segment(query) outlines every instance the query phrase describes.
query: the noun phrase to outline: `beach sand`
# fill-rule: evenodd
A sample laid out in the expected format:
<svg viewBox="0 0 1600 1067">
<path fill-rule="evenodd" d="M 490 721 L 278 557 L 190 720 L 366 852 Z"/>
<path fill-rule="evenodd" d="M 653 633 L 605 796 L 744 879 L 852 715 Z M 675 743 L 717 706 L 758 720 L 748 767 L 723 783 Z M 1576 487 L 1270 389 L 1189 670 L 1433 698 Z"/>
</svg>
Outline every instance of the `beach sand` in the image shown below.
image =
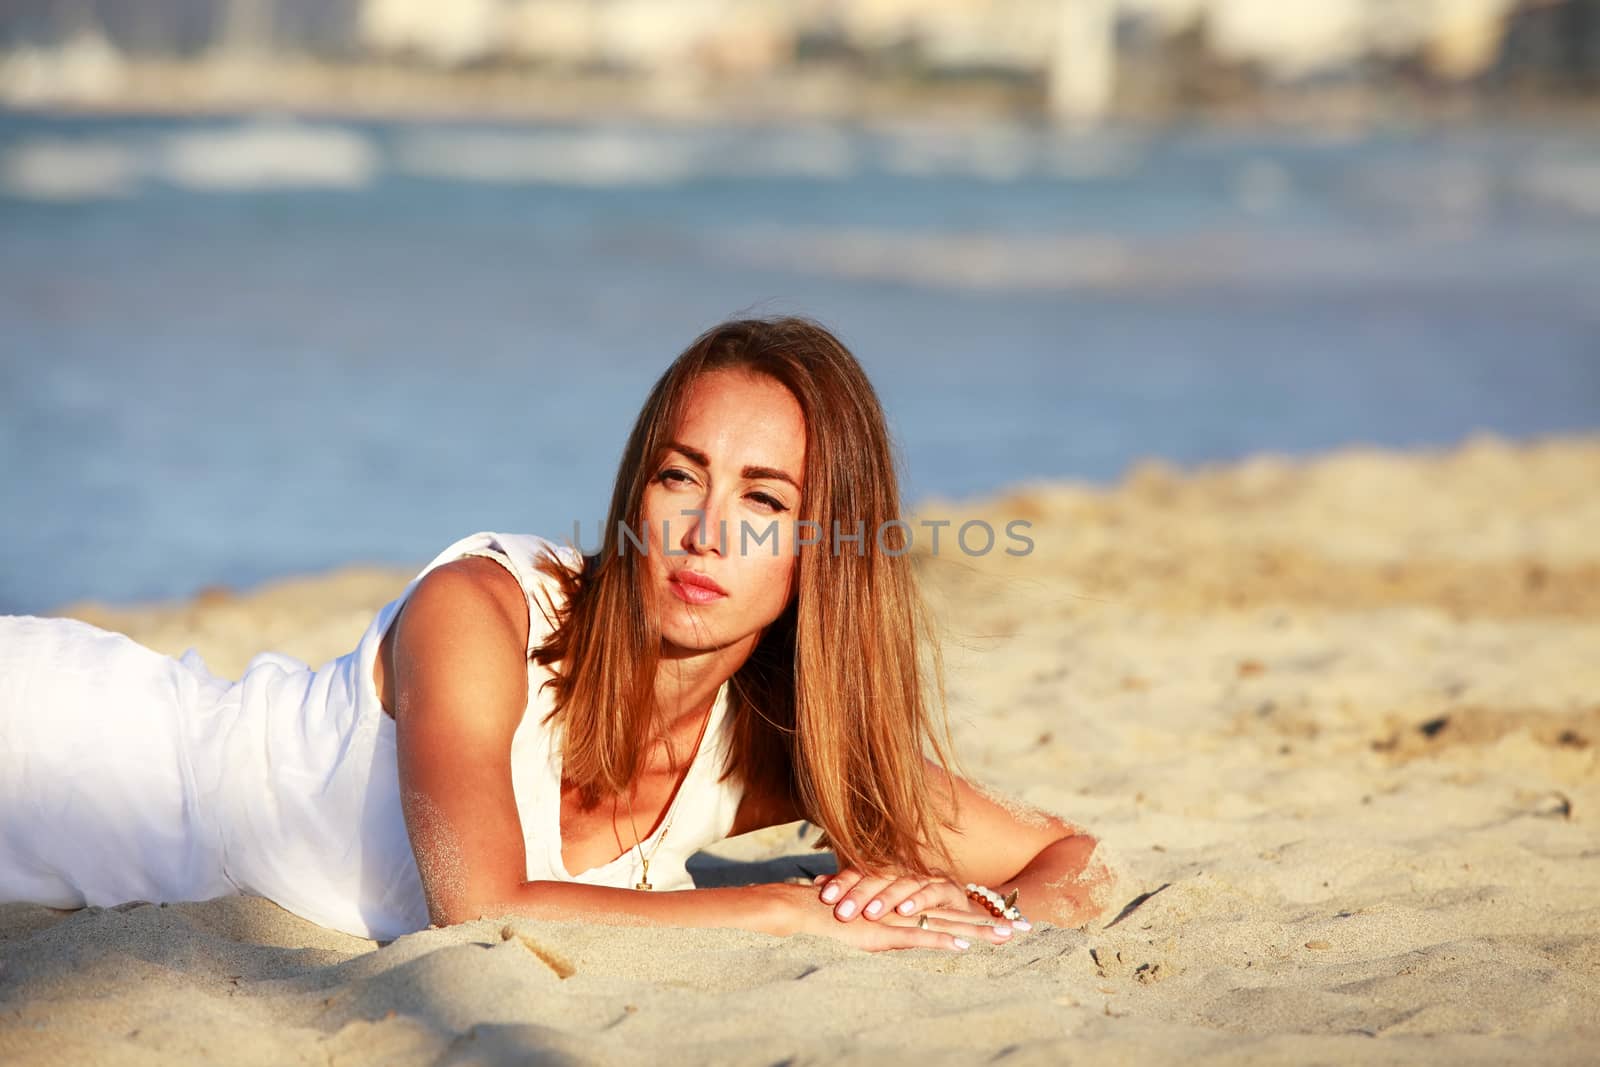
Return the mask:
<svg viewBox="0 0 1600 1067">
<path fill-rule="evenodd" d="M 976 780 L 1089 827 L 1118 860 L 1122 877 L 1111 912 L 1085 929 L 1038 928 L 1001 948 L 869 955 L 821 938 L 571 925 L 505 917 L 409 935 L 384 946 L 318 928 L 258 898 L 64 912 L 0 904 L 0 1061 L 8 1063 L 651 1063 L 978 1062 L 1595 1062 L 1600 1054 L 1600 437 L 1514 445 L 1485 437 L 1440 454 L 1345 451 L 1306 461 L 1269 458 L 1187 472 L 1147 464 L 1118 486 L 1032 485 L 983 502 L 924 502 L 920 515 L 1030 521 L 1034 550 L 1022 557 L 917 551 L 918 563 L 945 629 L 949 703 L 960 760 Z M 345 651 L 409 574 L 356 570 L 237 595 L 215 590 L 192 603 L 126 611 L 80 605 L 73 613 L 175 654 L 195 645 L 217 673 L 234 674 L 263 647 L 319 662 Z M 755 861 L 804 853 L 797 826 L 720 845 L 722 861 Z M 770 870 L 707 860 L 707 879 Z"/>
</svg>

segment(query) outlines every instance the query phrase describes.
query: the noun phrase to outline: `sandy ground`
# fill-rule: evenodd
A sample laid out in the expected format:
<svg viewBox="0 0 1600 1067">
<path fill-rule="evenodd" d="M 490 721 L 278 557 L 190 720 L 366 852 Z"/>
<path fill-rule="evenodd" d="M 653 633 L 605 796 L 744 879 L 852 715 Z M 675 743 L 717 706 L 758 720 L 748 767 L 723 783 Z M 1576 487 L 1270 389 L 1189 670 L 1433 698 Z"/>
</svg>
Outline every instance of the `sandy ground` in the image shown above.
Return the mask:
<svg viewBox="0 0 1600 1067">
<path fill-rule="evenodd" d="M 918 554 L 948 634 L 949 699 L 960 755 L 974 778 L 1091 827 L 1120 858 L 1125 879 L 1112 915 L 1084 929 L 1039 928 L 1010 945 L 953 953 L 862 954 L 825 939 L 487 920 L 376 944 L 319 929 L 258 898 L 61 913 L 29 905 L 0 905 L 0 1061 L 145 1063 L 880 1062 L 914 1055 L 929 1062 L 1159 1062 L 1597 1062 L 1600 1044 L 1600 437 L 1513 446 L 1487 438 L 1435 456 L 1349 451 L 1302 463 L 1269 458 L 1189 473 L 1148 465 L 1111 491 L 1068 485 L 1028 487 L 979 504 L 926 503 L 921 514 L 1030 520 L 1036 550 L 1024 557 Z M 120 611 L 81 605 L 74 613 L 174 653 L 194 644 L 221 674 L 268 646 L 317 662 L 344 651 L 408 575 L 354 570 L 235 596 L 221 590 L 184 605 Z M 720 856 L 749 862 L 798 852 L 792 826 L 726 844 Z M 707 863 L 707 879 L 771 871 Z"/>
</svg>

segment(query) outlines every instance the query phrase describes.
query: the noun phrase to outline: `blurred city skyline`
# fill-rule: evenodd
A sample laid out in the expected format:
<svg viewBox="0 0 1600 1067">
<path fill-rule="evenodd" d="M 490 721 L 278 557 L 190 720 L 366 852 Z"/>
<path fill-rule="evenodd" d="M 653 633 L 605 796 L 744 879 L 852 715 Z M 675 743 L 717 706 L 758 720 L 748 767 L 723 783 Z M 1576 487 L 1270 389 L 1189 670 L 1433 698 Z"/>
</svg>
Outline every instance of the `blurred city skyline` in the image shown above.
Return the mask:
<svg viewBox="0 0 1600 1067">
<path fill-rule="evenodd" d="M 403 111 L 423 108 L 543 112 L 596 101 L 614 107 L 688 112 L 733 110 L 836 114 L 948 103 L 1081 120 L 1166 117 L 1206 110 L 1249 114 L 1270 97 L 1274 113 L 1308 108 L 1356 113 L 1397 99 L 1428 107 L 1591 105 L 1600 93 L 1600 0 L 1307 0 L 1290 6 L 1263 0 L 451 0 L 140 0 L 15 0 L 0 11 L 0 104 L 159 109 L 258 107 Z"/>
</svg>

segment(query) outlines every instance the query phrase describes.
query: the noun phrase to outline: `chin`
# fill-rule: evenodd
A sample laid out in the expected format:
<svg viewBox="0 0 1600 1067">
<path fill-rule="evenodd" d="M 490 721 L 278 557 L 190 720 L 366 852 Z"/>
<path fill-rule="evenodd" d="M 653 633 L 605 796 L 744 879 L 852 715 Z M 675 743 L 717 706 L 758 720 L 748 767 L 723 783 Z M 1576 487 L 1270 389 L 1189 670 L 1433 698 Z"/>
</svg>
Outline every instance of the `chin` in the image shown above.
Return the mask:
<svg viewBox="0 0 1600 1067">
<path fill-rule="evenodd" d="M 681 605 L 677 605 L 678 610 L 669 610 L 660 627 L 660 637 L 664 645 L 695 651 L 709 651 L 725 646 L 728 642 L 720 627 L 714 625 L 702 616 L 695 616 L 683 611 Z"/>
<path fill-rule="evenodd" d="M 701 631 L 679 632 L 669 630 L 662 633 L 661 640 L 664 650 L 673 650 L 689 653 L 700 653 L 717 651 L 726 647 L 735 641 L 721 639 L 717 635 Z"/>
</svg>

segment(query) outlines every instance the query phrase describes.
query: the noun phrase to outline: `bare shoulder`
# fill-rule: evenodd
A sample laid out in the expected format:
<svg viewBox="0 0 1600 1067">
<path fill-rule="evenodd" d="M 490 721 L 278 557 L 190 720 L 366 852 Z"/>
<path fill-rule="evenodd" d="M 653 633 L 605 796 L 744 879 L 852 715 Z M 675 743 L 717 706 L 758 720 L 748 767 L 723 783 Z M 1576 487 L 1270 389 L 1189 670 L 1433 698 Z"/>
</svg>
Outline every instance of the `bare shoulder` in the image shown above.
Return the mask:
<svg viewBox="0 0 1600 1067">
<path fill-rule="evenodd" d="M 480 557 L 468 557 L 437 567 L 417 583 L 394 625 L 397 677 L 430 675 L 432 665 L 468 672 L 500 665 L 515 665 L 519 678 L 524 670 L 528 625 L 528 604 L 516 579 L 496 562 Z"/>
<path fill-rule="evenodd" d="M 420 580 L 402 608 L 401 617 L 411 616 L 413 630 L 420 626 L 450 628 L 460 624 L 471 625 L 488 610 L 495 619 L 523 632 L 522 644 L 525 649 L 528 605 L 520 585 L 510 572 L 494 561 L 480 556 L 468 556 L 436 567 Z"/>
<path fill-rule="evenodd" d="M 436 567 L 418 582 L 382 640 L 374 667 L 374 681 L 386 711 L 398 720 L 404 711 L 417 711 L 417 697 L 425 693 L 434 698 L 426 702 L 436 707 L 440 694 L 452 692 L 481 706 L 485 698 L 496 705 L 514 696 L 518 685 L 525 685 L 525 658 L 529 627 L 527 601 L 517 580 L 496 562 L 480 557 L 467 557 Z"/>
</svg>

